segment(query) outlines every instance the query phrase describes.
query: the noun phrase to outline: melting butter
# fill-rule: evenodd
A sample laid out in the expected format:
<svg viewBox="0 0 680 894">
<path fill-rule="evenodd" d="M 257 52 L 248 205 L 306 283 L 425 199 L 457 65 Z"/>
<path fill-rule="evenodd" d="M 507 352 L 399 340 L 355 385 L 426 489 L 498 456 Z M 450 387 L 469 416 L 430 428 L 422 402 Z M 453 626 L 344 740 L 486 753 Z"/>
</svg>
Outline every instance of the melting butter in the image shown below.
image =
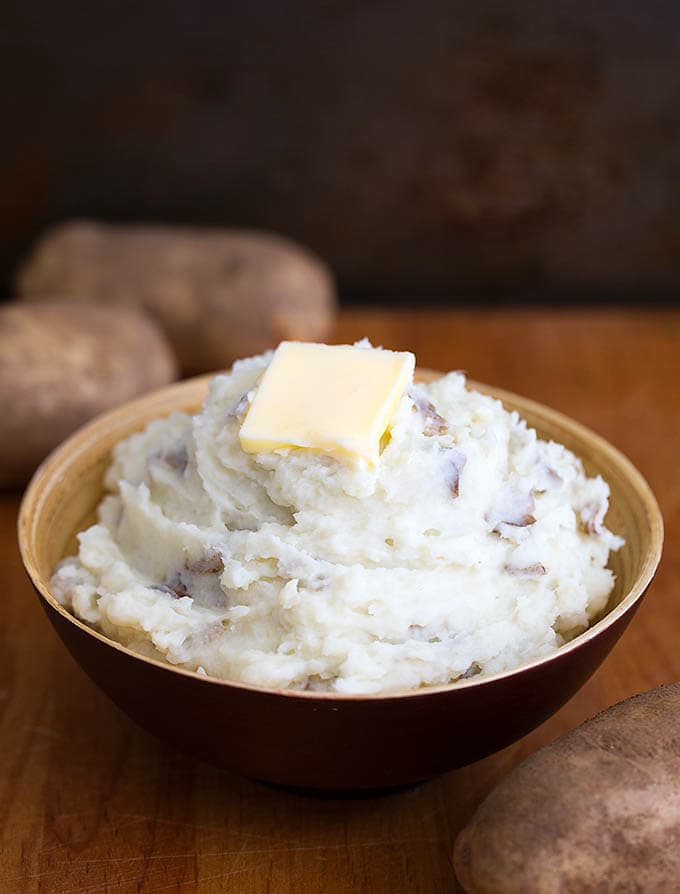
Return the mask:
<svg viewBox="0 0 680 894">
<path fill-rule="evenodd" d="M 272 360 L 257 388 L 240 431 L 240 445 L 248 453 L 268 452 L 280 448 L 302 448 L 322 451 L 374 464 L 378 461 L 380 442 L 387 430 L 401 398 L 413 375 L 416 360 L 412 353 L 343 345 L 337 346 L 296 342 L 282 342 L 275 352 Z"/>
</svg>

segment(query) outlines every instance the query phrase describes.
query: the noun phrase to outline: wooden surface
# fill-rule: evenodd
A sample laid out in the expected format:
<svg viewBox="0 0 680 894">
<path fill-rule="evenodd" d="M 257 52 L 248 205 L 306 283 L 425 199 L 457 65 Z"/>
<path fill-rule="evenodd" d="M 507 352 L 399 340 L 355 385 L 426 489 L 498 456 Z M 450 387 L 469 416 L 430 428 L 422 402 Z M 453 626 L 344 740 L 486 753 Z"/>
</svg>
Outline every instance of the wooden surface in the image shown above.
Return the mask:
<svg viewBox="0 0 680 894">
<path fill-rule="evenodd" d="M 18 495 L 0 497 L 0 560 L 5 573 L 0 625 L 0 891 L 69 894 L 99 892 L 364 892 L 457 891 L 450 858 L 455 835 L 489 789 L 521 758 L 599 710 L 635 692 L 680 678 L 680 564 L 676 545 L 680 536 L 680 311 L 533 311 L 491 312 L 343 312 L 336 336 L 346 341 L 365 335 L 387 347 L 415 350 L 421 366 L 464 369 L 480 380 L 515 390 L 560 409 L 596 429 L 623 450 L 647 477 L 661 504 L 666 524 L 666 548 L 659 573 L 637 617 L 604 665 L 569 704 L 533 734 L 503 752 L 407 792 L 354 800 L 322 799 L 281 791 L 240 779 L 185 758 L 138 729 L 100 694 L 73 662 L 48 625 L 21 568 L 14 534 Z"/>
</svg>

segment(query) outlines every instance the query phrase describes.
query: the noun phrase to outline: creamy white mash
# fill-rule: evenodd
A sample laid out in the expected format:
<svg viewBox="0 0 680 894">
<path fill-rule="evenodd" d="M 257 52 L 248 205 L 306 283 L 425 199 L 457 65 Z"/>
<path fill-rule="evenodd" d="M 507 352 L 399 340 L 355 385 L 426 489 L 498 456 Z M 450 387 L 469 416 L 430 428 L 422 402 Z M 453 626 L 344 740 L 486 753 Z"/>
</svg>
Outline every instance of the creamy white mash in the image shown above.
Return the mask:
<svg viewBox="0 0 680 894">
<path fill-rule="evenodd" d="M 270 354 L 238 362 L 230 373 L 214 378 L 205 406 L 196 416 L 177 413 L 155 422 L 116 446 L 97 523 L 79 536 L 79 554 L 60 563 L 52 578 L 53 592 L 75 615 L 139 653 L 212 676 L 270 688 L 371 693 L 445 684 L 464 678 L 506 670 L 553 651 L 580 632 L 604 608 L 614 583 L 607 556 L 624 542 L 603 526 L 610 490 L 601 478 L 586 478 L 580 460 L 560 444 L 542 441 L 515 412 L 507 412 L 498 401 L 466 388 L 464 376 L 454 372 L 433 383 L 412 385 L 400 402 L 377 466 L 356 466 L 322 453 L 293 448 L 252 455 L 240 449 L 239 429 Z"/>
</svg>

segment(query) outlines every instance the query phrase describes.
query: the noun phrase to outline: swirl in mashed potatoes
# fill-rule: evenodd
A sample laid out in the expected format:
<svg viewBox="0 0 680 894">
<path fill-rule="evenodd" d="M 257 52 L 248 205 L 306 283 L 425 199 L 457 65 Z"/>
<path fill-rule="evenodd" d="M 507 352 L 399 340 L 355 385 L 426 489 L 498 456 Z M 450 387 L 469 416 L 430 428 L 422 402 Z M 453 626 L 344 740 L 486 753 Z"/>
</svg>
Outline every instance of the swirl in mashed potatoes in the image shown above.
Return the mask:
<svg viewBox="0 0 680 894">
<path fill-rule="evenodd" d="M 354 693 L 375 693 L 451 683 L 462 678 L 506 670 L 553 651 L 586 628 L 606 604 L 614 583 L 607 556 L 624 542 L 603 526 L 610 492 L 604 479 L 586 477 L 580 460 L 560 444 L 542 441 L 515 412 L 507 412 L 499 401 L 466 388 L 464 376 L 453 372 L 430 384 L 414 384 L 401 399 L 377 466 L 350 465 L 323 453 L 293 448 L 252 455 L 242 451 L 238 434 L 250 398 L 272 355 L 268 354 L 238 362 L 230 373 L 214 377 L 205 406 L 195 417 L 178 412 L 117 444 L 106 478 L 107 495 L 99 506 L 98 523 L 79 535 L 79 555 L 62 560 L 51 579 L 54 593 L 75 615 L 132 650 L 207 675 L 264 687 Z"/>
</svg>

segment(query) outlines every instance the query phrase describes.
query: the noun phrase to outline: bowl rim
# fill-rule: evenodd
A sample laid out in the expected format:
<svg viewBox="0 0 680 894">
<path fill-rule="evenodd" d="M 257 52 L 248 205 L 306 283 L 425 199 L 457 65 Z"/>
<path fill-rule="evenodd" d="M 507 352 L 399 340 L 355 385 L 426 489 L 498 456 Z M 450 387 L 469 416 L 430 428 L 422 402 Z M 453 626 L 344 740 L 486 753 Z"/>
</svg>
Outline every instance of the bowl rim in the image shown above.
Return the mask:
<svg viewBox="0 0 680 894">
<path fill-rule="evenodd" d="M 189 400 L 187 395 L 204 390 L 201 400 L 205 399 L 210 381 L 217 375 L 229 373 L 229 369 L 190 378 L 155 390 L 98 415 L 74 432 L 48 455 L 34 473 L 22 497 L 17 522 L 19 549 L 24 568 L 35 590 L 50 609 L 82 632 L 133 659 L 202 683 L 252 692 L 264 696 L 281 696 L 315 702 L 374 701 L 433 696 L 448 692 L 472 689 L 494 683 L 551 663 L 576 650 L 601 634 L 634 608 L 644 595 L 655 575 L 661 558 L 664 536 L 663 518 L 657 501 L 648 483 L 626 455 L 596 432 L 565 414 L 539 402 L 507 390 L 466 378 L 466 387 L 500 400 L 507 407 L 519 403 L 523 413 L 527 411 L 541 415 L 557 426 L 568 429 L 571 435 L 589 440 L 598 450 L 607 454 L 621 469 L 646 507 L 651 529 L 651 547 L 630 589 L 617 605 L 579 635 L 554 651 L 501 672 L 435 686 L 367 693 L 324 692 L 265 687 L 201 674 L 139 653 L 106 636 L 69 612 L 56 599 L 32 560 L 30 547 L 34 520 L 39 514 L 44 496 L 59 469 L 71 465 L 77 457 L 99 440 L 99 432 L 110 424 L 122 425 L 131 421 L 162 395 L 166 404 L 176 406 L 161 411 L 155 418 L 161 418 L 174 411 L 185 411 L 200 405 L 194 400 Z M 428 383 L 447 373 L 418 366 L 415 376 Z"/>
</svg>

